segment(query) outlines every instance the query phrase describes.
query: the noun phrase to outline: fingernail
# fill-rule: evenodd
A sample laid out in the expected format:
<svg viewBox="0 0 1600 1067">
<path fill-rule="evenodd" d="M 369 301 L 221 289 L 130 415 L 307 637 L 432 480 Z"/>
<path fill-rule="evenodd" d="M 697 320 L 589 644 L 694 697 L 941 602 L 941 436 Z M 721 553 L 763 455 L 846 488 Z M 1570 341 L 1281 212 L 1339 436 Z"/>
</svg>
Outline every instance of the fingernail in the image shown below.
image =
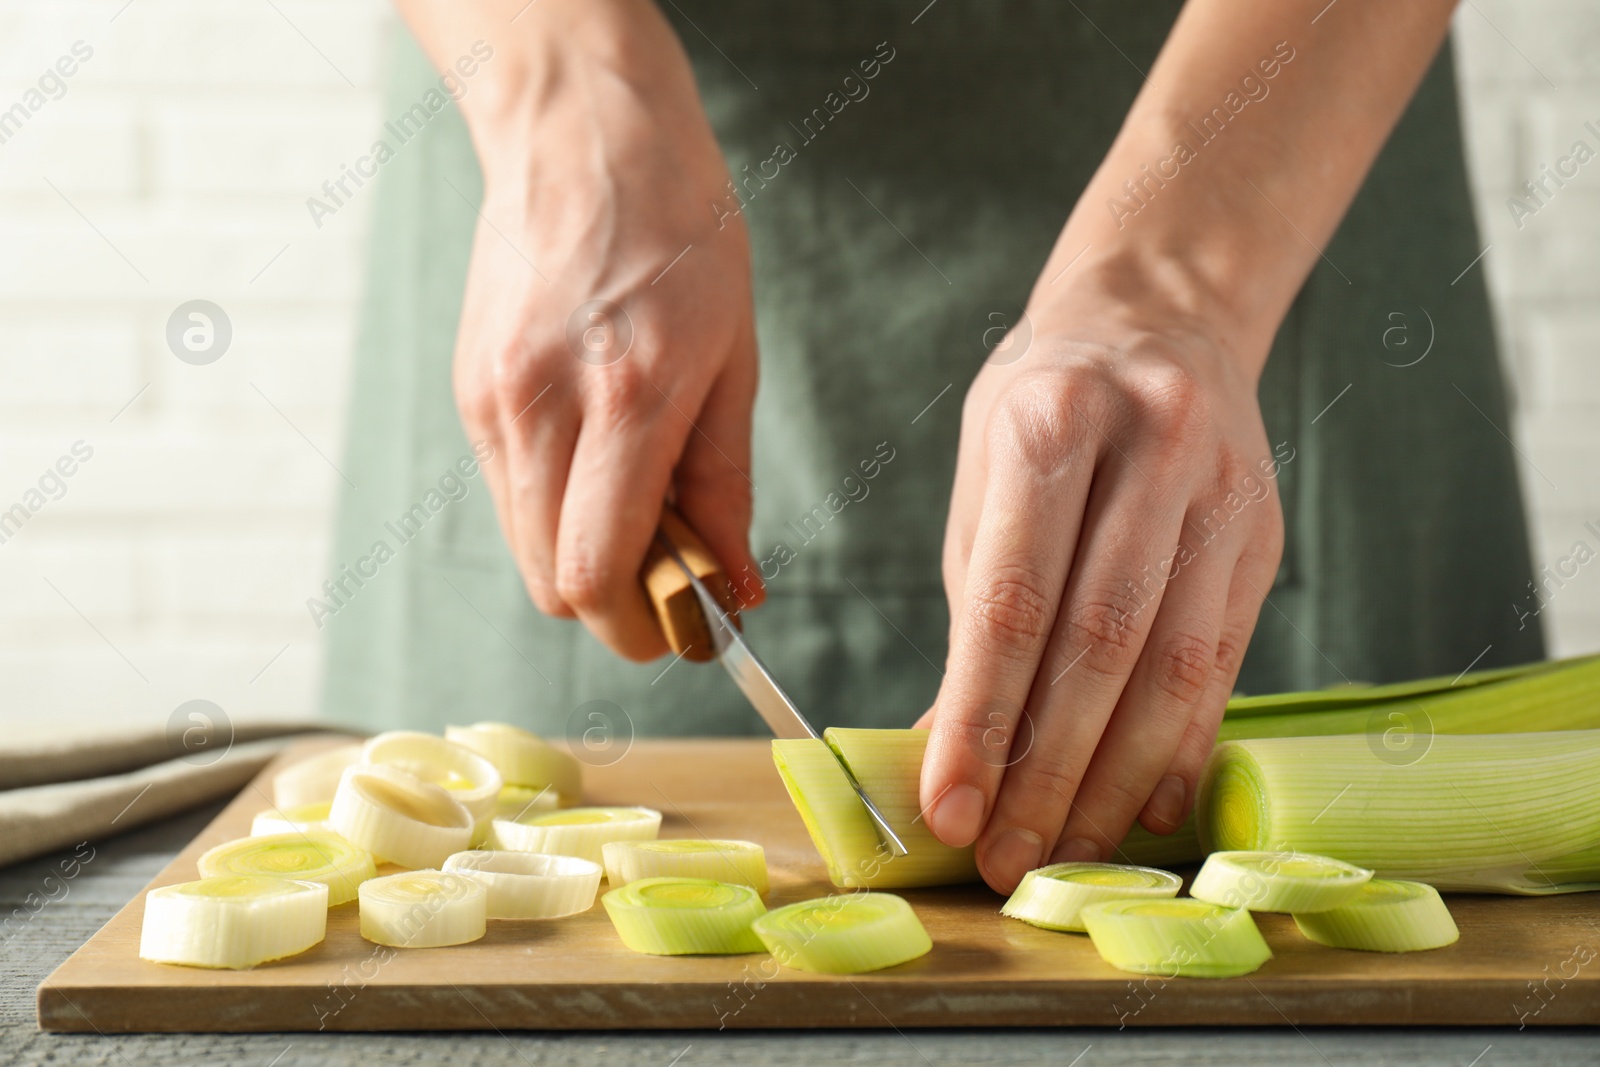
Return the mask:
<svg viewBox="0 0 1600 1067">
<path fill-rule="evenodd" d="M 1166 825 L 1176 827 L 1182 822 L 1187 789 L 1185 781 L 1177 775 L 1169 775 L 1162 778 L 1153 791 L 1145 809 L 1153 819 Z"/>
<path fill-rule="evenodd" d="M 1012 828 L 1003 832 L 985 852 L 983 864 L 988 880 L 994 885 L 1012 889 L 1020 882 L 1023 876 L 1041 865 L 1043 843 L 1039 835 L 1025 828 Z"/>
<path fill-rule="evenodd" d="M 1057 849 L 1057 853 L 1060 858 L 1060 862 L 1098 862 L 1102 859 L 1099 845 L 1092 841 L 1082 838 L 1074 838 L 1068 840 Z"/>
<path fill-rule="evenodd" d="M 970 785 L 963 784 L 953 786 L 937 799 L 925 818 L 929 828 L 940 841 L 953 847 L 964 847 L 975 840 L 981 827 L 985 804 L 982 792 Z"/>
</svg>

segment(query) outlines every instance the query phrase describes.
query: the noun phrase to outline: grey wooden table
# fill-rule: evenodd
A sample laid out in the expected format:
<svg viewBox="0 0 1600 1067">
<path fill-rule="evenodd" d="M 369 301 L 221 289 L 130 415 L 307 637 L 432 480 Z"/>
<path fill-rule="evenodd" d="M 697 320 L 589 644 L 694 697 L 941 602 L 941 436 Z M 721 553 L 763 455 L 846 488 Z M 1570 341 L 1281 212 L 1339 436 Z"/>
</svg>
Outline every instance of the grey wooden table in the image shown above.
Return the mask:
<svg viewBox="0 0 1600 1067">
<path fill-rule="evenodd" d="M 231 1067 L 282 1067 L 358 1063 L 374 1066 L 440 1062 L 519 1067 L 554 1064 L 696 1067 L 708 1064 L 740 1065 L 866 1063 L 878 1067 L 956 1064 L 1055 1064 L 1067 1066 L 1199 1064 L 1332 1067 L 1336 1064 L 1487 1067 L 1600 1063 L 1600 1036 L 1587 1031 L 1297 1029 L 1122 1031 L 1101 1030 L 682 1032 L 594 1033 L 313 1034 L 76 1036 L 39 1033 L 34 1021 L 34 991 L 37 983 L 139 891 L 219 810 L 219 805 L 99 843 L 95 857 L 63 893 L 44 881 L 61 857 L 49 857 L 0 871 L 0 918 L 14 916 L 9 924 L 0 923 L 0 1064 L 107 1064 L 123 1067 L 227 1064 Z M 14 915 L 31 893 L 58 897 L 24 920 Z"/>
</svg>

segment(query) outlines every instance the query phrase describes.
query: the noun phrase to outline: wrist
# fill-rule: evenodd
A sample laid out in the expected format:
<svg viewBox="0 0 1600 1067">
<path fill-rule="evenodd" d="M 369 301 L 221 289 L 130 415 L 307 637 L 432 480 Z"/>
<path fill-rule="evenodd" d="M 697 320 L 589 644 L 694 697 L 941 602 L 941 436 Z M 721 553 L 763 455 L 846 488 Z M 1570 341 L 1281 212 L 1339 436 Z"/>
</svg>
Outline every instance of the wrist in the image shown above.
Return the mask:
<svg viewBox="0 0 1600 1067">
<path fill-rule="evenodd" d="M 1228 378 L 1246 384 L 1252 393 L 1260 377 L 1281 316 L 1248 318 L 1230 287 L 1220 286 L 1184 252 L 1168 252 L 1156 241 L 1094 244 L 1068 226 L 1030 297 L 1028 311 L 1036 331 L 1077 335 L 1090 322 L 1113 338 L 1157 335 L 1178 344 L 1198 360 L 1214 364 Z"/>
<path fill-rule="evenodd" d="M 1041 275 L 1032 299 L 1045 307 L 1075 285 L 1090 284 L 1109 298 L 1139 309 L 1142 318 L 1162 317 L 1216 339 L 1254 379 L 1259 375 L 1274 336 L 1316 255 L 1287 226 L 1224 152 L 1192 159 L 1174 173 L 1169 161 L 1179 137 L 1159 121 L 1146 121 L 1126 127 L 1079 199 Z"/>
<path fill-rule="evenodd" d="M 462 99 L 460 106 L 488 182 L 523 179 L 528 168 L 543 159 L 569 166 L 581 138 L 624 133 L 627 122 L 688 130 L 705 124 L 688 60 L 677 37 L 652 0 L 540 0 L 517 19 L 514 36 L 497 41 L 493 75 L 482 89 Z"/>
</svg>

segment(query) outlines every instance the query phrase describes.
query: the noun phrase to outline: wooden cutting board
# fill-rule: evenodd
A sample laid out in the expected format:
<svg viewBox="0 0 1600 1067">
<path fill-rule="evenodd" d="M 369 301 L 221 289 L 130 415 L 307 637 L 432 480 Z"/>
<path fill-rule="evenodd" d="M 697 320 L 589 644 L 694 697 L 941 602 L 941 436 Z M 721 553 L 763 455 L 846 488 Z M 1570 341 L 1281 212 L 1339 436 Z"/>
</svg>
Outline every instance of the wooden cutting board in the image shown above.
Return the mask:
<svg viewBox="0 0 1600 1067">
<path fill-rule="evenodd" d="M 460 947 L 388 951 L 360 939 L 355 902 L 331 910 L 326 941 L 303 955 L 243 972 L 211 971 L 147 963 L 136 956 L 144 905 L 143 892 L 38 987 L 38 1020 L 44 1030 L 80 1032 L 875 1027 L 1419 1024 L 1495 1025 L 1600 1023 L 1600 896 L 1585 894 L 1540 898 L 1450 896 L 1462 940 L 1443 950 L 1396 956 L 1327 949 L 1303 939 L 1287 916 L 1258 916 L 1275 958 L 1249 977 L 1220 980 L 1137 978 L 1104 965 L 1084 936 L 1046 932 L 997 915 L 1002 899 L 983 887 L 905 891 L 935 942 L 930 955 L 870 976 L 830 977 L 777 969 L 768 956 L 658 958 L 625 950 L 602 909 L 555 921 L 491 921 L 486 939 Z M 585 771 L 588 803 L 649 805 L 665 812 L 661 836 L 752 838 L 765 846 L 772 873 L 771 907 L 834 891 L 773 767 L 767 743 L 754 739 L 638 742 L 621 761 Z M 195 878 L 197 856 L 213 845 L 247 833 L 252 815 L 268 806 L 271 766 L 151 883 L 159 886 Z M 311 741 L 280 757 L 278 766 L 326 743 Z"/>
</svg>

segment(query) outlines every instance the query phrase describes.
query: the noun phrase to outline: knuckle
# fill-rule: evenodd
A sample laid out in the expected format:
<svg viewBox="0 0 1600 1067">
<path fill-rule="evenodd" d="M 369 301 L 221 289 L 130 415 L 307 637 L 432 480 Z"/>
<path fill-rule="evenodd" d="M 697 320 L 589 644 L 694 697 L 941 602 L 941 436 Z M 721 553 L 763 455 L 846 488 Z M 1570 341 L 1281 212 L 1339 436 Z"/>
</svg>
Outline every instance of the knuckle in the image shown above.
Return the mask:
<svg viewBox="0 0 1600 1067">
<path fill-rule="evenodd" d="M 1155 653 L 1153 665 L 1154 684 L 1163 692 L 1185 705 L 1195 703 L 1205 691 L 1216 663 L 1217 653 L 1211 643 L 1191 634 L 1177 633 L 1164 638 Z"/>
<path fill-rule="evenodd" d="M 464 423 L 475 432 L 481 433 L 499 425 L 499 395 L 492 382 L 483 375 L 463 369 L 458 362 L 453 378 L 453 388 L 457 409 Z"/>
<path fill-rule="evenodd" d="M 1214 669 L 1219 676 L 1230 679 L 1235 677 L 1242 663 L 1246 642 L 1231 632 L 1224 632 L 1219 639 L 1214 654 Z"/>
<path fill-rule="evenodd" d="M 1043 582 L 1036 574 L 1016 568 L 1012 568 L 983 584 L 968 597 L 967 616 L 972 634 L 988 650 L 1031 650 L 1047 636 L 1054 621 L 1052 599 L 1043 592 Z"/>
<path fill-rule="evenodd" d="M 1282 555 L 1286 536 L 1285 524 L 1281 509 L 1274 500 L 1273 507 L 1266 509 L 1257 538 L 1258 549 L 1275 568 Z"/>
<path fill-rule="evenodd" d="M 1058 817 L 1064 814 L 1076 795 L 1082 779 L 1081 772 L 1054 759 L 1042 758 L 1037 760 L 1028 760 L 1022 770 L 1022 787 L 1024 796 L 1046 798 L 1052 795 L 1060 798 L 1062 807 Z"/>
<path fill-rule="evenodd" d="M 1205 395 L 1194 375 L 1181 367 L 1165 366 L 1149 372 L 1135 395 L 1136 408 L 1148 423 L 1171 437 L 1186 437 L 1208 425 L 1208 414 Z"/>
<path fill-rule="evenodd" d="M 596 409 L 602 416 L 616 422 L 630 421 L 660 406 L 664 399 L 646 373 L 634 361 L 624 360 L 597 369 L 592 390 L 593 402 Z"/>
<path fill-rule="evenodd" d="M 551 586 L 542 581 L 528 580 L 526 584 L 530 597 L 538 611 L 547 616 L 560 617 L 571 614 L 568 607 Z"/>
<path fill-rule="evenodd" d="M 1095 786 L 1096 798 L 1100 803 L 1103 810 L 1109 809 L 1120 813 L 1137 813 L 1143 808 L 1149 799 L 1151 788 L 1122 778 L 1108 778 L 1101 782 L 1097 782 Z"/>
<path fill-rule="evenodd" d="M 985 766 L 998 766 L 997 753 L 1003 758 L 1003 745 L 1009 744 L 1008 724 L 1011 720 L 1003 711 L 975 708 L 968 713 L 940 724 L 947 733 L 948 742 L 955 750 L 973 755 Z"/>
<path fill-rule="evenodd" d="M 565 553 L 557 560 L 554 582 L 556 595 L 577 612 L 597 612 L 608 603 L 611 583 L 608 570 L 591 559 L 575 553 Z"/>
<path fill-rule="evenodd" d="M 1139 642 L 1136 621 L 1145 604 L 1136 594 L 1133 583 L 1127 582 L 1123 586 L 1094 591 L 1076 600 L 1067 612 L 1066 629 L 1069 646 L 1084 650 L 1081 654 L 1085 666 L 1102 674 L 1122 673 L 1130 666 Z"/>
<path fill-rule="evenodd" d="M 1044 380 L 1038 377 L 1020 378 L 997 403 L 989 423 L 988 443 L 992 452 L 1014 456 L 1037 472 L 1047 474 L 1060 470 L 1067 455 L 1084 439 L 1083 411 L 1091 386 L 1080 380 Z"/>
</svg>

